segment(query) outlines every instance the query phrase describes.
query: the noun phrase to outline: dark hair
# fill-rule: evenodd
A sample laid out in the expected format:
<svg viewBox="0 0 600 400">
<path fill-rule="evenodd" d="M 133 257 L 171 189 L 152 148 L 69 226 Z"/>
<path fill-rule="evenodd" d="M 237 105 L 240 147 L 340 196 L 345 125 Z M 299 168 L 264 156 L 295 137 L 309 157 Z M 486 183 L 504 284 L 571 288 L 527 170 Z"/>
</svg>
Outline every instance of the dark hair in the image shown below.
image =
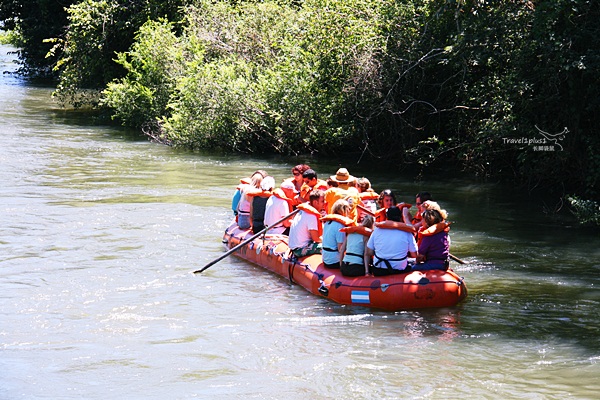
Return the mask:
<svg viewBox="0 0 600 400">
<path fill-rule="evenodd" d="M 313 169 L 309 169 L 305 171 L 304 171 L 302 175 L 303 177 L 310 180 L 318 178 L 316 173 Z"/>
<path fill-rule="evenodd" d="M 300 164 L 295 166 L 294 166 L 291 171 L 293 174 L 295 170 L 296 171 L 302 175 L 306 170 L 310 169 L 310 166 L 309 166 L 305 164 Z"/>
<path fill-rule="evenodd" d="M 385 196 L 391 196 L 393 200 L 393 205 L 397 204 L 396 198 L 395 195 L 392 190 L 388 189 L 386 189 L 381 192 L 377 201 L 379 207 L 383 207 L 383 200 Z"/>
<path fill-rule="evenodd" d="M 432 195 L 428 192 L 419 192 L 415 197 L 415 198 L 419 198 L 421 202 L 423 202 L 429 200 L 433 201 L 433 199 Z"/>
<path fill-rule="evenodd" d="M 435 225 L 435 224 L 443 221 L 444 219 L 439 211 L 435 209 L 429 209 L 431 210 L 427 210 L 422 213 L 422 217 L 426 224 L 429 226 Z"/>
<path fill-rule="evenodd" d="M 337 182 L 334 180 L 330 178 L 328 178 L 326 182 L 329 187 L 337 187 L 339 186 Z"/>
<path fill-rule="evenodd" d="M 267 172 L 264 170 L 257 170 L 250 176 L 252 177 L 257 174 L 261 175 L 263 179 L 264 178 L 267 176 Z"/>
<path fill-rule="evenodd" d="M 397 207 L 396 206 L 392 206 L 386 210 L 386 217 L 387 219 L 392 221 L 401 222 L 402 220 L 402 214 L 401 210 Z"/>
<path fill-rule="evenodd" d="M 357 180 L 357 186 L 364 192 L 371 188 L 371 186 L 370 182 L 366 177 L 362 177 Z"/>
<path fill-rule="evenodd" d="M 324 196 L 325 192 L 319 189 L 314 189 L 316 190 L 312 190 L 309 194 L 309 201 L 311 202 L 320 198 Z"/>
</svg>

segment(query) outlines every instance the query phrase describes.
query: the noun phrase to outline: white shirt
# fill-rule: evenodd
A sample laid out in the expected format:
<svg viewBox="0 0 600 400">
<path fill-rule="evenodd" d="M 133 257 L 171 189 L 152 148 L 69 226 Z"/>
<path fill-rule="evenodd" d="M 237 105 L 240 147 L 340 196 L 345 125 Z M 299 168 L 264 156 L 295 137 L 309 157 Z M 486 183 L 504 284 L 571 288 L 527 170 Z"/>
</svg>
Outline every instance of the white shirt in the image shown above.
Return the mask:
<svg viewBox="0 0 600 400">
<path fill-rule="evenodd" d="M 406 268 L 407 262 L 407 252 L 417 252 L 417 246 L 414 236 L 410 233 L 396 229 L 375 228 L 367 243 L 367 247 L 375 252 L 373 263 L 376 264 L 379 259 L 388 259 L 393 269 L 397 269 L 402 270 Z M 377 264 L 377 268 L 386 268 L 387 264 L 382 261 Z M 402 261 L 390 261 L 394 259 L 398 260 L 404 258 Z"/>
<path fill-rule="evenodd" d="M 309 231 L 312 230 L 318 231 L 318 225 L 320 222 L 315 215 L 301 210 L 293 219 L 290 226 L 289 243 L 290 250 L 306 247 L 312 241 L 312 237 Z"/>
<path fill-rule="evenodd" d="M 272 195 L 267 201 L 266 206 L 264 217 L 264 225 L 269 226 L 274 223 L 280 220 L 290 213 L 289 206 L 287 201 Z M 279 234 L 284 232 L 286 228 L 282 223 L 279 226 L 269 229 L 267 233 L 272 234 Z"/>
</svg>

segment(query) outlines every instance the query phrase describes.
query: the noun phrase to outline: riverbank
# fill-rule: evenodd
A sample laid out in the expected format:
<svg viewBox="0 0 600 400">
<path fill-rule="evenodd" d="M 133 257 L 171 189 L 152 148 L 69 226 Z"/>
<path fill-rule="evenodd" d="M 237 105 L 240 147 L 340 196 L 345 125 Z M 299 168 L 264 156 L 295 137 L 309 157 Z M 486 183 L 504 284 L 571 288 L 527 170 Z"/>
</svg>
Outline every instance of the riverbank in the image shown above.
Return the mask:
<svg viewBox="0 0 600 400">
<path fill-rule="evenodd" d="M 448 176 L 443 178 L 371 170 L 362 165 L 345 165 L 353 175 L 368 176 L 376 189 L 393 188 L 401 200 L 410 201 L 418 190 L 431 190 L 455 222 L 452 228 L 452 252 L 470 264 L 452 266 L 469 284 L 469 297 L 457 308 L 388 313 L 332 304 L 260 268 L 230 257 L 199 276 L 191 272 L 224 253 L 221 237 L 232 216 L 229 203 L 236 183 L 250 171 L 264 168 L 279 181 L 288 176 L 296 160 L 202 153 L 166 147 L 128 136 L 113 127 L 99 126 L 65 112 L 49 99 L 52 88 L 32 86 L 12 75 L 0 74 L 0 212 L 4 218 L 0 232 L 0 289 L 2 300 L 0 398 L 172 399 L 205 398 L 213 399 L 286 397 L 291 400 L 319 397 L 353 399 L 380 398 L 594 398 L 598 392 L 600 344 L 589 336 L 600 329 L 600 255 L 597 237 L 537 216 L 540 205 L 502 184 Z M 332 160 L 307 159 L 321 175 L 334 174 L 339 165 Z"/>
</svg>

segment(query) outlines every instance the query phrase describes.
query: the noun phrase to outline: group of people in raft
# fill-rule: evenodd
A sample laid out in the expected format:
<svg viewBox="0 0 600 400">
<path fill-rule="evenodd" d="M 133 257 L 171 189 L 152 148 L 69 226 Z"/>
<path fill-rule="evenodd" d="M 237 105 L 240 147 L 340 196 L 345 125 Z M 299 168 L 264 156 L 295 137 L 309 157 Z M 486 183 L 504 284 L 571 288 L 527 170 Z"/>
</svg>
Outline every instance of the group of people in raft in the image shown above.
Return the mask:
<svg viewBox="0 0 600 400">
<path fill-rule="evenodd" d="M 238 227 L 257 233 L 271 226 L 266 233 L 288 235 L 288 246 L 297 258 L 320 253 L 325 267 L 339 269 L 344 276 L 362 276 L 370 274 L 377 276 L 405 273 L 416 270 L 447 270 L 450 242 L 446 210 L 441 209 L 428 192 L 421 192 L 416 195 L 416 215 L 410 214 L 411 204 L 397 202 L 393 192 L 387 189 L 378 194 L 372 189 L 368 178 L 354 178 L 346 168 L 341 168 L 325 181 L 318 178 L 316 172 L 307 165 L 301 164 L 292 168 L 293 177 L 286 179 L 276 188 L 275 179 L 262 170 L 255 171 L 249 178 L 241 179 L 232 200 L 232 206 Z M 294 209 L 301 209 L 294 216 L 285 219 Z M 280 224 L 270 226 L 283 219 Z"/>
</svg>

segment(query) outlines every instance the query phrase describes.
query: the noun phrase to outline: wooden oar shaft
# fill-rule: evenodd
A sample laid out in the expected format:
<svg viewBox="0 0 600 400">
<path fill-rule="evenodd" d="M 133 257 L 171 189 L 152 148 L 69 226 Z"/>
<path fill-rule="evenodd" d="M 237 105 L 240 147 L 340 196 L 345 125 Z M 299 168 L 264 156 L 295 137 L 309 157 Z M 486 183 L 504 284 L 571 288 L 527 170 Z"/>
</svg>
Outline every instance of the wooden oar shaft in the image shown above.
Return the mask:
<svg viewBox="0 0 600 400">
<path fill-rule="evenodd" d="M 449 254 L 449 257 L 453 260 L 459 263 L 460 264 L 467 264 L 466 262 L 455 256 L 451 254 Z"/>
<path fill-rule="evenodd" d="M 235 246 L 225 253 L 207 264 L 201 269 L 194 271 L 194 274 L 201 273 L 223 259 L 230 255 L 236 251 L 261 235 L 270 229 L 278 225 L 295 214 L 301 210 L 297 209 L 289 214 L 272 224 L 266 227 L 254 235 Z"/>
</svg>

